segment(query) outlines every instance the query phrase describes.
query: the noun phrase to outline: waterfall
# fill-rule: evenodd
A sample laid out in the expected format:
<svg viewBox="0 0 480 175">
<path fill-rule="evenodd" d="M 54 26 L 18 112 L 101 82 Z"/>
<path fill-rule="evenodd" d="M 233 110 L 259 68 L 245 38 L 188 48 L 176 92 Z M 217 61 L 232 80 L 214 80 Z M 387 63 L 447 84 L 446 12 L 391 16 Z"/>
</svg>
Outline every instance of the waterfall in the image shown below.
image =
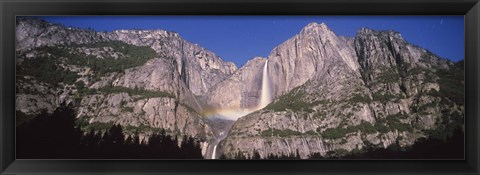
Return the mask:
<svg viewBox="0 0 480 175">
<path fill-rule="evenodd" d="M 262 83 L 261 96 L 260 101 L 257 108 L 259 109 L 263 108 L 268 105 L 269 102 L 270 104 L 271 97 L 269 84 L 268 73 L 268 60 L 266 60 L 266 61 L 263 68 Z"/>
<path fill-rule="evenodd" d="M 268 73 L 268 60 L 266 60 L 263 67 L 262 82 L 259 102 L 258 102 L 257 106 L 247 107 L 249 108 L 231 109 L 215 110 L 211 116 L 221 116 L 228 117 L 229 120 L 236 120 L 240 117 L 244 116 L 252 112 L 256 111 L 265 107 L 271 102 L 271 94 L 270 83 Z M 219 137 L 214 140 L 212 140 L 208 147 L 207 155 L 212 155 L 209 157 L 206 158 L 216 159 L 217 149 L 218 144 L 226 137 L 226 134 L 230 128 L 226 130 L 219 133 Z M 213 150 L 212 147 L 210 147 L 213 146 Z M 218 150 L 221 151 L 223 150 Z"/>
<path fill-rule="evenodd" d="M 216 154 L 216 150 L 217 146 L 216 144 L 213 149 L 213 150 L 212 154 L 211 159 L 215 159 Z"/>
</svg>

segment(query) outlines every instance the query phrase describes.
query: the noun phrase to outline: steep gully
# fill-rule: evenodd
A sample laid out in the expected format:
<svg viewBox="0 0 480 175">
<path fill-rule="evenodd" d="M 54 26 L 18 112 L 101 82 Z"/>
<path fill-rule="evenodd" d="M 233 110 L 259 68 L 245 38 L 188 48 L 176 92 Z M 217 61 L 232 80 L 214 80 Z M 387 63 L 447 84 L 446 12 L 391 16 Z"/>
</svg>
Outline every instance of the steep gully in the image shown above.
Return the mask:
<svg viewBox="0 0 480 175">
<path fill-rule="evenodd" d="M 271 101 L 271 96 L 270 81 L 268 75 L 268 60 L 266 60 L 263 67 L 261 91 L 259 102 L 255 108 L 243 109 L 235 110 L 240 112 L 234 112 L 226 115 L 244 116 L 250 113 L 263 108 L 267 106 Z M 233 125 L 234 121 L 229 120 L 227 121 L 224 119 L 214 116 L 210 117 L 210 121 L 215 123 L 219 123 L 223 122 L 224 127 L 220 128 L 216 133 L 217 137 L 216 139 L 211 141 L 207 149 L 206 159 L 218 159 L 221 154 L 217 147 L 220 142 L 227 136 L 230 129 Z M 224 113 L 218 113 L 221 116 L 226 114 Z"/>
</svg>

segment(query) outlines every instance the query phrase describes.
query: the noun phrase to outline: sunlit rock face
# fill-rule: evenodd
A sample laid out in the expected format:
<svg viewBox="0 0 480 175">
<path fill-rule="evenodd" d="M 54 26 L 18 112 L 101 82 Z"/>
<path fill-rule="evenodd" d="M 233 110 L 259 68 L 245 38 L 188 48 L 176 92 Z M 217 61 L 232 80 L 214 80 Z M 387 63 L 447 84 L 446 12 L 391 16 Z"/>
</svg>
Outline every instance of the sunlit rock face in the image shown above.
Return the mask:
<svg viewBox="0 0 480 175">
<path fill-rule="evenodd" d="M 92 122 L 109 122 L 126 126 L 143 126 L 167 129 L 174 134 L 186 134 L 190 136 L 199 138 L 202 142 L 206 142 L 215 137 L 201 114 L 205 108 L 205 103 L 201 101 L 211 88 L 233 73 L 237 68 L 233 63 L 224 61 L 213 53 L 197 45 L 184 40 L 177 33 L 160 30 L 119 30 L 111 32 L 98 32 L 62 26 L 35 19 L 18 19 L 16 30 L 16 49 L 18 54 L 17 63 L 21 66 L 24 59 L 35 59 L 46 56 L 60 60 L 70 58 L 61 58 L 55 53 L 41 50 L 45 47 L 69 47 L 76 48 L 75 53 L 96 57 L 102 59 L 107 56 L 117 59 L 128 55 L 128 53 L 120 53 L 110 47 L 98 48 L 91 48 L 90 44 L 101 42 L 120 41 L 137 46 L 148 46 L 156 52 L 156 57 L 137 67 L 126 69 L 120 72 L 114 72 L 92 78 L 93 67 L 82 67 L 62 64 L 54 65 L 74 72 L 80 76 L 74 84 L 68 84 L 54 85 L 40 82 L 33 77 L 23 77 L 17 81 L 16 109 L 27 115 L 34 115 L 44 110 L 51 112 L 62 103 L 71 104 L 75 103 L 78 107 L 78 118 Z M 166 93 L 168 97 L 148 97 L 117 92 L 105 94 L 87 95 L 78 101 L 78 92 L 75 84 L 79 81 L 83 82 L 87 88 L 92 90 L 106 88 L 122 88 L 131 91 L 140 90 Z M 206 151 L 206 144 L 202 144 L 204 154 Z"/>
<path fill-rule="evenodd" d="M 364 84 L 358 71 L 359 67 L 353 47 L 352 42 L 345 38 L 336 36 L 325 24 L 312 23 L 305 27 L 300 33 L 274 49 L 269 59 L 271 65 L 269 70 L 271 77 L 273 94 L 282 95 L 286 93 L 306 93 L 301 100 L 307 103 L 330 99 L 342 99 L 351 95 L 357 85 L 361 88 Z M 229 135 L 222 144 L 222 148 L 225 154 L 232 156 L 239 152 L 245 152 L 245 156 L 252 156 L 254 148 L 262 157 L 266 157 L 271 153 L 277 155 L 286 155 L 295 154 L 298 148 L 301 158 L 305 158 L 314 153 L 325 153 L 331 150 L 322 137 L 312 135 L 284 138 L 273 135 L 268 136 L 269 130 L 305 133 L 316 133 L 318 127 L 334 127 L 340 119 L 321 120 L 317 113 L 307 114 L 303 111 L 275 112 L 268 110 L 263 110 L 239 119 L 233 127 Z M 356 112 L 363 115 L 357 122 L 364 120 L 370 122 L 375 121 L 369 109 L 362 108 Z M 334 107 L 335 106 L 312 109 L 322 111 L 328 109 L 334 110 L 329 115 L 337 113 L 347 113 L 353 111 Z M 251 145 L 245 140 L 257 140 Z M 304 84 L 301 89 L 291 90 Z M 242 139 L 246 136 L 255 136 L 252 138 Z M 365 87 L 361 90 L 367 91 Z"/>
<path fill-rule="evenodd" d="M 356 60 L 355 53 L 352 47 L 348 45 L 347 40 L 338 36 L 325 25 L 327 24 L 310 23 L 300 31 L 300 33 L 289 39 L 272 50 L 268 58 L 270 60 L 269 73 L 271 82 L 275 82 L 272 86 L 272 91 L 275 97 L 282 95 L 296 87 L 303 84 L 314 76 L 317 72 L 327 70 L 330 63 L 338 60 L 347 64 L 347 69 L 357 70 L 359 66 Z"/>
<path fill-rule="evenodd" d="M 86 44 L 104 41 L 119 40 L 133 45 L 144 46 L 148 46 L 164 57 L 175 60 L 178 71 L 181 75 L 182 79 L 192 92 L 195 95 L 199 96 L 204 95 L 215 85 L 238 69 L 233 62 L 226 62 L 212 52 L 196 44 L 186 41 L 180 37 L 178 33 L 162 30 L 116 30 L 112 32 L 97 32 L 93 31 L 67 27 L 48 23 L 44 21 L 36 19 L 18 19 L 16 29 L 16 50 L 26 50 L 38 47 L 58 45 L 77 44 Z"/>
<path fill-rule="evenodd" d="M 16 50 L 22 50 L 45 46 L 61 45 L 72 44 L 85 44 L 92 43 L 105 40 L 99 33 L 91 31 L 74 28 L 69 28 L 62 26 L 49 23 L 41 20 L 35 19 L 17 19 L 15 38 L 16 36 L 16 42 L 15 46 Z"/>
<path fill-rule="evenodd" d="M 251 60 L 250 60 L 242 67 L 232 75 L 214 87 L 211 91 L 207 96 L 207 100 L 209 105 L 214 109 L 239 109 L 254 108 L 258 106 L 259 101 L 261 94 L 262 78 L 262 74 L 265 62 L 265 58 L 257 57 Z"/>
<path fill-rule="evenodd" d="M 354 49 L 346 38 L 339 37 L 324 24 L 312 23 L 304 28 L 301 32 L 273 49 L 268 57 L 268 66 L 267 73 L 270 84 L 269 88 L 272 98 L 278 97 L 303 84 L 314 76 L 319 71 L 325 71 L 327 66 L 332 64 L 338 58 L 345 64 L 353 71 L 357 70 L 359 66 L 355 54 Z M 261 89 L 263 61 L 259 61 L 261 58 L 254 58 L 232 76 L 227 79 L 217 86 L 208 97 L 209 104 L 213 106 L 221 106 L 227 108 L 246 108 L 254 106 L 259 103 L 261 93 Z"/>
<path fill-rule="evenodd" d="M 396 143 L 402 147 L 413 144 L 418 138 L 429 137 L 429 131 L 445 130 L 464 116 L 463 97 L 455 96 L 463 93 L 454 89 L 463 89 L 462 67 L 405 41 L 397 31 L 376 31 L 364 28 L 359 30 L 354 38 L 338 36 L 323 23 L 310 23 L 297 34 L 273 49 L 267 58 L 255 57 L 239 69 L 232 63 L 224 61 L 213 53 L 197 45 L 184 40 L 177 33 L 160 30 L 119 30 L 111 32 L 97 32 L 54 25 L 37 19 L 22 19 L 17 21 L 16 39 L 17 63 L 20 67 L 26 59 L 49 57 L 64 61 L 55 64 L 63 70 L 71 71 L 80 76 L 70 83 L 49 84 L 34 76 L 17 77 L 16 110 L 28 115 L 34 115 L 44 110 L 50 113 L 63 103 L 76 105 L 77 117 L 89 123 L 113 123 L 125 126 L 143 126 L 166 129 L 171 136 L 184 134 L 195 137 L 202 142 L 202 153 L 207 158 L 216 158 L 223 154 L 227 159 L 240 155 L 251 157 L 255 150 L 262 157 L 297 154 L 301 158 L 307 158 L 313 154 L 326 156 L 361 150 L 368 146 L 387 147 Z M 146 46 L 154 50 L 155 56 L 140 65 L 94 76 L 95 67 L 66 64 L 68 59 L 48 50 L 42 50 L 44 46 L 67 47 L 67 51 L 102 59 L 106 57 L 121 59 L 129 54 L 109 47 L 89 47 L 95 42 L 121 41 L 133 46 Z M 88 91 L 79 93 L 81 87 L 77 82 L 82 82 Z"/>
<path fill-rule="evenodd" d="M 274 49 L 269 57 L 269 77 L 272 82 L 272 91 L 276 99 L 266 108 L 238 119 L 227 137 L 220 144 L 220 148 L 227 158 L 233 158 L 240 155 L 251 158 L 256 151 L 262 159 L 272 155 L 297 155 L 304 159 L 317 153 L 323 156 L 341 155 L 349 152 L 361 150 L 372 145 L 385 148 L 393 144 L 403 147 L 413 144 L 418 138 L 429 137 L 427 130 L 437 129 L 444 130 L 450 125 L 455 125 L 455 121 L 463 121 L 464 109 L 462 100 L 447 97 L 449 85 L 441 83 L 447 80 L 456 83 L 458 89 L 463 89 L 462 77 L 457 81 L 445 77 L 463 73 L 459 68 L 451 62 L 405 41 L 398 32 L 388 31 L 374 31 L 366 28 L 359 30 L 354 38 L 338 37 L 323 24 L 312 23 L 305 27 L 300 33 Z"/>
<path fill-rule="evenodd" d="M 207 100 L 212 111 L 207 113 L 207 117 L 212 116 L 222 117 L 231 120 L 235 120 L 250 113 L 263 108 L 269 104 L 272 100 L 271 91 L 271 82 L 269 78 L 268 64 L 268 60 L 260 57 L 256 57 L 250 61 L 233 75 L 215 87 L 213 91 L 208 96 Z"/>
<path fill-rule="evenodd" d="M 232 62 L 226 62 L 212 52 L 196 44 L 187 41 L 181 38 L 178 33 L 161 30 L 117 30 L 110 33 L 104 33 L 105 37 L 111 40 L 117 40 L 136 45 L 148 46 L 155 50 L 157 53 L 165 55 L 165 57 L 175 60 L 178 72 L 181 74 L 182 79 L 194 95 L 201 96 L 205 95 L 214 86 L 238 69 Z"/>
</svg>

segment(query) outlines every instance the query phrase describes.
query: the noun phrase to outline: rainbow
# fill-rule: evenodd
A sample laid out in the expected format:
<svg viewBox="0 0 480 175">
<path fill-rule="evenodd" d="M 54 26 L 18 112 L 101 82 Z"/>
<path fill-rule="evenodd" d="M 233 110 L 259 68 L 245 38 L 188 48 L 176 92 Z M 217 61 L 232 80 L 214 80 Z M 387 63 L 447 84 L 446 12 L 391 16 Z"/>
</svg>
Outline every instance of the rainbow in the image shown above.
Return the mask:
<svg viewBox="0 0 480 175">
<path fill-rule="evenodd" d="M 261 97 L 259 102 L 257 106 L 253 107 L 244 108 L 236 107 L 218 109 L 214 109 L 206 110 L 202 115 L 208 118 L 211 117 L 216 117 L 225 119 L 230 120 L 236 120 L 239 118 L 261 109 L 267 106 L 271 101 L 271 96 L 268 75 L 268 60 L 266 60 L 266 61 L 263 68 L 262 83 Z"/>
</svg>

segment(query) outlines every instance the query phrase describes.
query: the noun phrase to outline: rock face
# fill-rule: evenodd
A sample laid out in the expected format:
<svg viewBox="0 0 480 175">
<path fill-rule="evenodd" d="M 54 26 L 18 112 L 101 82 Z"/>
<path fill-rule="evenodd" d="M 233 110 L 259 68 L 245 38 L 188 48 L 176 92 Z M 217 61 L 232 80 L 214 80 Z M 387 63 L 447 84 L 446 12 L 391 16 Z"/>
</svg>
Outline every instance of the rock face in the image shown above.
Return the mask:
<svg viewBox="0 0 480 175">
<path fill-rule="evenodd" d="M 133 127 L 139 127 L 164 128 L 172 134 L 185 134 L 199 138 L 204 144 L 204 154 L 206 149 L 206 142 L 215 137 L 211 129 L 200 114 L 204 109 L 204 103 L 198 101 L 197 97 L 202 97 L 214 86 L 231 74 L 237 69 L 233 63 L 224 61 L 213 53 L 197 45 L 184 40 L 176 33 L 160 30 L 119 30 L 111 32 L 98 32 L 61 26 L 36 19 L 19 19 L 17 21 L 16 35 L 17 65 L 17 110 L 27 115 L 35 115 L 44 110 L 50 113 L 63 103 L 75 103 L 78 107 L 78 118 L 93 123 L 110 123 Z M 141 51 L 137 54 L 134 49 L 142 49 L 150 51 L 140 46 L 146 46 L 154 51 L 153 57 L 147 58 Z M 102 69 L 102 66 L 112 66 L 122 67 L 115 70 Z M 57 75 L 43 75 L 48 71 L 54 71 Z M 54 77 L 55 81 L 50 81 L 48 77 Z M 72 80 L 67 83 L 66 79 Z"/>
<path fill-rule="evenodd" d="M 119 74 L 118 78 L 114 78 L 111 82 L 107 83 L 114 87 L 122 87 L 126 89 L 142 89 L 148 92 L 161 92 L 168 95 L 158 95 L 154 96 L 124 92 L 108 92 L 85 96 L 82 100 L 78 112 L 78 117 L 88 118 L 89 123 L 97 122 L 106 123 L 110 122 L 127 126 L 127 125 L 137 127 L 141 125 L 149 126 L 155 128 L 162 128 L 177 134 L 187 133 L 192 136 L 200 136 L 205 142 L 207 133 L 212 137 L 212 132 L 202 119 L 202 116 L 197 111 L 203 110 L 192 93 L 186 87 L 176 70 L 173 64 L 168 64 L 172 60 L 155 59 L 148 62 L 143 66 L 127 69 L 123 75 Z"/>
<path fill-rule="evenodd" d="M 265 58 L 257 57 L 253 59 L 248 61 L 245 65 L 232 75 L 225 80 L 215 86 L 207 96 L 207 100 L 209 104 L 212 108 L 232 108 L 236 109 L 243 108 L 253 108 L 257 106 L 260 98 L 262 77 L 262 73 L 263 67 L 265 63 Z"/>
<path fill-rule="evenodd" d="M 324 24 L 312 23 L 305 27 L 300 33 L 274 49 L 269 57 L 269 75 L 273 83 L 272 90 L 277 99 L 265 108 L 237 120 L 226 139 L 221 142 L 220 146 L 225 158 L 233 158 L 239 155 L 253 158 L 255 151 L 262 158 L 284 155 L 297 155 L 302 158 L 307 158 L 317 153 L 323 156 L 339 156 L 371 147 L 386 147 L 395 144 L 401 147 L 412 145 L 418 138 L 431 136 L 432 131 L 445 133 L 453 125 L 458 126 L 463 124 L 463 71 L 450 61 L 438 57 L 428 51 L 408 43 L 395 31 L 374 31 L 366 28 L 359 30 L 354 38 L 338 37 Z M 450 96 L 457 88 L 456 97 Z"/>
<path fill-rule="evenodd" d="M 178 33 L 161 30 L 153 30 L 149 31 L 141 30 L 117 30 L 110 33 L 106 33 L 105 37 L 111 40 L 119 40 L 133 45 L 148 46 L 167 57 L 172 58 L 176 61 L 178 71 L 181 75 L 184 82 L 194 95 L 201 96 L 205 95 L 211 88 L 237 70 L 237 67 L 231 62 L 225 62 L 219 57 L 212 52 L 195 44 L 191 43 L 180 38 Z"/>
<path fill-rule="evenodd" d="M 271 85 L 271 93 L 275 97 L 282 95 L 303 84 L 314 76 L 320 70 L 325 71 L 330 64 L 338 58 L 347 65 L 350 71 L 356 71 L 359 67 L 354 50 L 349 44 L 346 38 L 336 36 L 325 24 L 311 23 L 304 28 L 301 32 L 273 49 L 268 58 L 268 75 Z M 208 101 L 210 105 L 214 106 L 233 107 L 250 107 L 256 105 L 260 96 L 262 68 L 265 61 L 259 61 L 263 58 L 255 58 L 250 61 L 236 73 L 220 84 L 212 91 Z"/>
<path fill-rule="evenodd" d="M 110 124 L 119 124 L 131 129 L 142 129 L 142 137 L 147 136 L 155 129 L 162 128 L 172 135 L 187 135 L 195 137 L 202 142 L 202 150 L 205 157 L 211 157 L 215 146 L 216 157 L 234 158 L 240 156 L 251 157 L 258 153 L 261 158 L 285 155 L 295 155 L 301 158 L 308 158 L 316 153 L 322 156 L 339 156 L 373 147 L 406 146 L 413 145 L 418 138 L 443 136 L 451 132 L 452 128 L 463 125 L 464 107 L 463 62 L 453 63 L 417 46 L 408 43 L 396 31 L 376 31 L 365 28 L 358 31 L 355 37 L 339 37 L 323 23 L 310 23 L 297 34 L 272 50 L 267 58 L 254 58 L 239 69 L 232 63 L 224 61 L 213 53 L 197 45 L 184 40 L 177 33 L 160 30 L 118 30 L 111 32 L 98 32 L 66 27 L 35 19 L 18 19 L 16 32 L 17 70 L 16 110 L 26 115 L 37 115 L 42 111 L 53 112 L 61 103 L 75 104 L 78 117 L 88 129 Z M 206 120 L 204 114 L 216 109 L 233 109 L 253 112 L 235 121 L 216 119 Z M 266 63 L 272 102 L 262 110 L 257 110 L 262 88 L 262 75 Z M 125 132 L 133 134 L 128 128 Z"/>
<path fill-rule="evenodd" d="M 237 70 L 235 64 L 231 62 L 225 62 L 219 57 L 212 52 L 193 43 L 186 41 L 180 37 L 178 33 L 161 30 L 116 30 L 112 32 L 96 32 L 92 30 L 85 30 L 48 23 L 44 21 L 36 19 L 18 19 L 16 31 L 16 51 L 28 50 L 39 47 L 48 46 L 74 44 L 87 44 L 102 41 L 122 41 L 129 44 L 140 46 L 148 46 L 166 58 L 175 59 L 178 71 L 181 75 L 184 82 L 194 95 L 200 96 L 204 95 L 215 85 Z"/>
<path fill-rule="evenodd" d="M 48 23 L 44 21 L 36 19 L 22 19 L 24 18 L 16 20 L 16 50 L 26 50 L 38 47 L 47 46 L 61 45 L 72 44 L 86 44 L 101 41 L 106 39 L 102 37 L 103 36 L 98 33 L 91 30 L 85 30 L 74 28 L 66 27 L 59 25 Z"/>
<path fill-rule="evenodd" d="M 344 38 L 336 36 L 336 34 L 327 27 L 326 24 L 310 23 L 301 32 L 272 50 L 271 54 L 269 56 L 269 74 L 272 82 L 275 82 L 272 89 L 274 96 L 282 95 L 296 87 L 302 85 L 320 71 L 324 71 L 328 70 L 328 66 L 334 65 L 333 61 L 348 65 L 346 71 L 353 71 L 357 70 L 359 66 L 355 59 L 356 58 L 352 48 L 348 47 L 348 43 Z"/>
</svg>

